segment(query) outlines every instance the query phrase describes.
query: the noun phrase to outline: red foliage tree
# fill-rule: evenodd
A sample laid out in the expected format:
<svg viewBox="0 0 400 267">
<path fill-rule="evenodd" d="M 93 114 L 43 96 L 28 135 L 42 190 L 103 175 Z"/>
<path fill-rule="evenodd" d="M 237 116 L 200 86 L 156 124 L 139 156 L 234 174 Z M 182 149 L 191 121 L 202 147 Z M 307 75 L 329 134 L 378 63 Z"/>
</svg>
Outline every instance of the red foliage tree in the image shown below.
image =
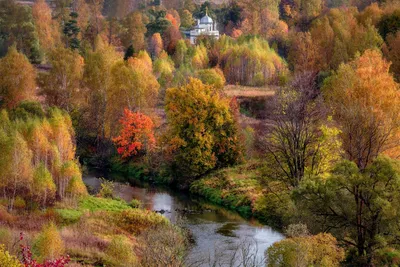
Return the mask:
<svg viewBox="0 0 400 267">
<path fill-rule="evenodd" d="M 119 136 L 113 139 L 114 143 L 116 144 L 118 153 L 124 158 L 128 158 L 137 154 L 142 151 L 151 150 L 155 145 L 154 128 L 154 124 L 151 118 L 139 112 L 133 112 L 128 109 L 124 109 L 124 114 L 120 121 L 122 128 Z"/>
</svg>

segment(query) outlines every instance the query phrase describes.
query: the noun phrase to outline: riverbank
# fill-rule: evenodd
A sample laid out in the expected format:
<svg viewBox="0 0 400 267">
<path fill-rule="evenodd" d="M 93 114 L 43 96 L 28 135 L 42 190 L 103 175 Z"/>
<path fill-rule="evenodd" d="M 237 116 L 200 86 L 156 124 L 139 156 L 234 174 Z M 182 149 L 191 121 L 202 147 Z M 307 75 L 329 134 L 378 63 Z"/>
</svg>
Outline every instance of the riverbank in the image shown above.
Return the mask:
<svg viewBox="0 0 400 267">
<path fill-rule="evenodd" d="M 290 199 L 289 193 L 284 186 L 276 182 L 269 182 L 263 175 L 263 164 L 257 160 L 252 160 L 245 164 L 219 170 L 212 173 L 199 180 L 195 181 L 190 187 L 190 193 L 203 197 L 209 201 L 235 211 L 247 218 L 253 217 L 268 225 L 280 230 L 290 223 L 291 219 L 291 214 L 296 213 L 291 209 L 294 209 Z"/>
<path fill-rule="evenodd" d="M 233 261 L 239 264 L 249 257 L 258 262 L 257 266 L 264 266 L 264 251 L 274 243 L 284 238 L 281 233 L 268 226 L 262 224 L 253 218 L 245 219 L 236 212 L 218 205 L 213 204 L 202 197 L 198 197 L 185 191 L 181 191 L 173 190 L 169 188 L 140 183 L 136 183 L 136 186 L 114 182 L 114 194 L 129 203 L 132 199 L 140 200 L 144 209 L 160 212 L 173 223 L 179 225 L 190 232 L 190 237 L 193 242 L 189 248 L 185 262 L 187 266 L 214 266 L 220 264 L 227 266 L 224 262 L 228 262 Z M 93 188 L 98 189 L 100 184 L 99 179 L 92 176 L 86 176 L 83 181 Z M 242 249 L 246 247 L 250 255 L 243 255 Z"/>
<path fill-rule="evenodd" d="M 40 259 L 47 256 L 68 255 L 70 260 L 69 266 L 122 266 L 126 267 L 133 266 L 167 266 L 170 262 L 179 266 L 184 260 L 187 244 L 185 233 L 160 214 L 144 209 L 134 208 L 125 201 L 120 199 L 105 198 L 87 195 L 78 199 L 67 199 L 61 202 L 57 202 L 52 208 L 29 210 L 18 204 L 14 212 L 8 212 L 4 207 L 0 205 L 0 242 L 11 255 L 19 256 L 20 250 L 18 243 L 31 246 L 34 259 Z M 153 240 L 158 240 L 158 245 L 154 247 Z M 23 233 L 24 239 L 20 242 L 20 233 Z"/>
</svg>

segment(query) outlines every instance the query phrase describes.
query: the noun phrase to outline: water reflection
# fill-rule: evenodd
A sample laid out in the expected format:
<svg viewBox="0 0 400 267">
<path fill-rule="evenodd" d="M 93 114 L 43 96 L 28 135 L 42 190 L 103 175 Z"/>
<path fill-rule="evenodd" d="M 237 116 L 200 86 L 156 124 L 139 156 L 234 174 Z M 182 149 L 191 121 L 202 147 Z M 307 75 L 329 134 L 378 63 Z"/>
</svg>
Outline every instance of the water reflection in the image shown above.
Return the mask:
<svg viewBox="0 0 400 267">
<path fill-rule="evenodd" d="M 187 266 L 210 266 L 214 265 L 223 266 L 240 266 L 240 262 L 244 260 L 250 261 L 250 256 L 255 263 L 248 266 L 264 266 L 264 251 L 275 242 L 281 240 L 283 235 L 269 227 L 260 224 L 255 220 L 246 220 L 236 213 L 220 207 L 215 206 L 201 200 L 181 193 L 152 187 L 148 188 L 136 186 L 131 186 L 123 184 L 116 184 L 115 191 L 118 196 L 128 202 L 134 199 L 138 199 L 143 203 L 143 208 L 161 212 L 165 216 L 175 223 L 183 218 L 183 226 L 191 230 L 195 243 L 191 248 L 187 260 Z M 91 177 L 85 177 L 84 182 L 96 190 L 100 187 L 100 182 L 97 178 Z"/>
</svg>

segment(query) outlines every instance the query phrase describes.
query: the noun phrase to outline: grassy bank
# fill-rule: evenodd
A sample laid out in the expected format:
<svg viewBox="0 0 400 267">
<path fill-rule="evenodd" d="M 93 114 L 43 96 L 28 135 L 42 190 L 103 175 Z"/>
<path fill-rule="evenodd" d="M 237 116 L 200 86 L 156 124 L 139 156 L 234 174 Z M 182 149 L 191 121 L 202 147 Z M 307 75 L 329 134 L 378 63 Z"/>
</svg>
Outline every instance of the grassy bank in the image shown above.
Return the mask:
<svg viewBox="0 0 400 267">
<path fill-rule="evenodd" d="M 122 200 L 103 198 L 92 196 L 87 196 L 76 200 L 71 199 L 58 203 L 54 207 L 41 210 L 27 210 L 22 208 L 10 213 L 1 205 L 0 210 L 0 243 L 5 245 L 5 249 L 15 256 L 19 256 L 19 233 L 24 233 L 24 243 L 32 247 L 34 259 L 48 258 L 47 251 L 54 251 L 54 245 L 62 255 L 68 255 L 72 258 L 69 266 L 155 266 L 160 263 L 172 262 L 179 264 L 184 258 L 186 246 L 185 234 L 177 227 L 173 225 L 163 216 L 147 210 L 134 208 Z M 161 243 L 156 246 L 151 242 L 156 239 Z M 48 228 L 50 224 L 54 228 L 50 235 Z M 41 243 L 40 240 L 47 240 Z"/>
<path fill-rule="evenodd" d="M 195 181 L 190 188 L 191 193 L 201 196 L 214 203 L 236 211 L 245 217 L 253 216 L 261 221 L 277 228 L 281 228 L 291 221 L 292 207 L 289 194 L 281 184 L 274 182 L 270 182 L 263 176 L 263 164 L 257 160 L 252 160 L 245 164 L 216 171 L 199 180 Z"/>
</svg>

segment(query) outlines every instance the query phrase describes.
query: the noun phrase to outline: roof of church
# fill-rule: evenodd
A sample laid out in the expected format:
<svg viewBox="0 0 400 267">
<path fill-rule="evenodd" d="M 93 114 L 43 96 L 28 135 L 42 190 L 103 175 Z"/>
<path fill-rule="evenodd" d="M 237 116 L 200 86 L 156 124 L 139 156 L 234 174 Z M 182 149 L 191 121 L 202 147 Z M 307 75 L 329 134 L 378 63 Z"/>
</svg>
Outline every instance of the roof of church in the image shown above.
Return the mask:
<svg viewBox="0 0 400 267">
<path fill-rule="evenodd" d="M 200 23 L 203 24 L 213 24 L 213 19 L 207 15 L 205 15 L 202 19 L 201 17 Z"/>
</svg>

